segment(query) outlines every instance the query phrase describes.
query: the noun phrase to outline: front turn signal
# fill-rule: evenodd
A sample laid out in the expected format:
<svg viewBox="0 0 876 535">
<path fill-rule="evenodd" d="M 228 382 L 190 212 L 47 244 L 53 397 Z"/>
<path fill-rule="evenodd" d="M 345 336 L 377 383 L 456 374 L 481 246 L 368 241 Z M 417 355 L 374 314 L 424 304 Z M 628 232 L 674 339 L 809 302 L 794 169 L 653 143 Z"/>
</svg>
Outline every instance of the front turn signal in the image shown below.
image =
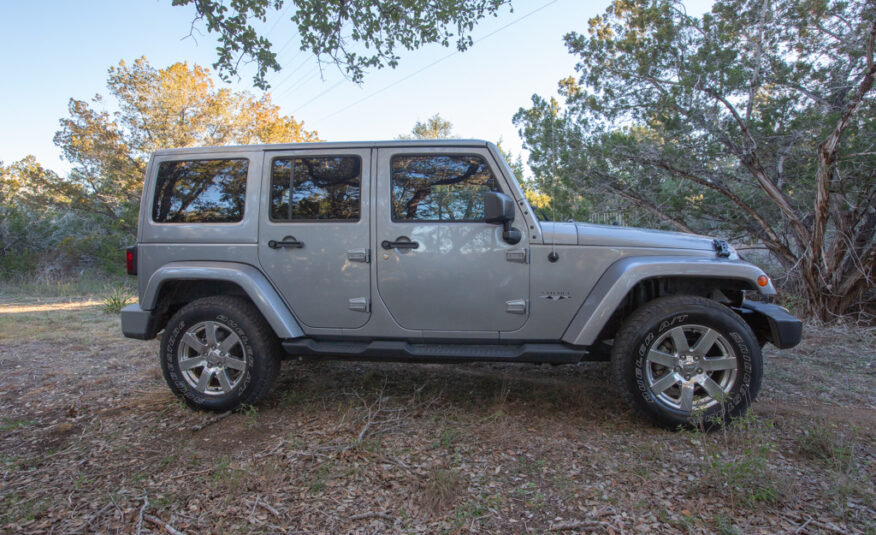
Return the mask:
<svg viewBox="0 0 876 535">
<path fill-rule="evenodd" d="M 759 275 L 757 279 L 757 284 L 761 287 L 766 287 L 769 283 L 769 278 L 765 275 Z"/>
</svg>

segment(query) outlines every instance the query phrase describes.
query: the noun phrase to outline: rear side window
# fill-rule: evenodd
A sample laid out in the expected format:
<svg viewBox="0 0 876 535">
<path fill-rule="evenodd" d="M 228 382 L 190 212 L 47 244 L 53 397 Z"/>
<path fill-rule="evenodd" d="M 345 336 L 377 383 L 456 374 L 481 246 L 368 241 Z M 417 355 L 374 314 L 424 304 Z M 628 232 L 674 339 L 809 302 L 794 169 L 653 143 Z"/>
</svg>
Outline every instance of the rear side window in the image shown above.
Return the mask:
<svg viewBox="0 0 876 535">
<path fill-rule="evenodd" d="M 213 160 L 191 160 L 162 162 L 159 166 L 152 215 L 153 221 L 164 223 L 228 223 L 241 221 L 244 215 L 245 195 L 248 167 L 248 159 L 215 159 Z"/>
<path fill-rule="evenodd" d="M 497 182 L 490 168 L 482 157 L 474 155 L 398 155 L 391 158 L 392 221 L 474 222 L 484 221 L 484 211 L 483 192 L 498 191 Z"/>
<path fill-rule="evenodd" d="M 271 173 L 271 220 L 278 221 L 313 220 L 357 221 L 360 217 L 361 183 L 361 159 L 356 156 L 281 158 L 273 159 Z"/>
</svg>

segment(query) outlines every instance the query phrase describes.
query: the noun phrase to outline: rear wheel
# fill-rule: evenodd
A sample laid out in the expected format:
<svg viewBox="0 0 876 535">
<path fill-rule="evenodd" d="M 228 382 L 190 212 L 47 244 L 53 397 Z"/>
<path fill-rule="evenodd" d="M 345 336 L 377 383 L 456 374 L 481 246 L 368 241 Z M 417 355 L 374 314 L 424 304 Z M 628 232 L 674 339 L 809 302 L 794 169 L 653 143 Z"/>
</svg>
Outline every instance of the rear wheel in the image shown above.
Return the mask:
<svg viewBox="0 0 876 535">
<path fill-rule="evenodd" d="M 759 391 L 762 373 L 762 360 L 759 343 L 749 326 L 730 309 L 712 300 L 694 296 L 673 296 L 656 299 L 644 305 L 629 317 L 616 335 L 612 353 L 612 377 L 623 398 L 639 413 L 660 425 L 674 428 L 680 426 L 688 427 L 698 424 L 708 427 L 725 422 L 745 412 Z"/>
<path fill-rule="evenodd" d="M 278 373 L 280 365 L 280 348 L 275 336 L 258 311 L 251 303 L 238 297 L 214 296 L 196 300 L 180 309 L 167 324 L 161 343 L 161 363 L 165 380 L 176 395 L 195 408 L 219 411 L 231 410 L 245 404 L 253 404 L 269 391 Z"/>
</svg>

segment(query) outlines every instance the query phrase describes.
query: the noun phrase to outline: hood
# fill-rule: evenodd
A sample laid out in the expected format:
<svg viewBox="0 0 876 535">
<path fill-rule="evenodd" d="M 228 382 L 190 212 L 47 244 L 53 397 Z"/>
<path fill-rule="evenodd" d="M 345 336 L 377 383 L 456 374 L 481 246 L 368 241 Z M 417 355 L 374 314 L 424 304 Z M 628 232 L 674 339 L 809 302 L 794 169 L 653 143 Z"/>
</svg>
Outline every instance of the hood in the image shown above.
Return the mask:
<svg viewBox="0 0 876 535">
<path fill-rule="evenodd" d="M 556 222 L 541 222 L 545 243 L 552 243 L 561 245 L 603 246 L 620 247 L 639 247 L 715 251 L 715 246 L 712 238 L 706 236 L 676 232 L 627 227 L 570 222 L 566 223 Z"/>
</svg>

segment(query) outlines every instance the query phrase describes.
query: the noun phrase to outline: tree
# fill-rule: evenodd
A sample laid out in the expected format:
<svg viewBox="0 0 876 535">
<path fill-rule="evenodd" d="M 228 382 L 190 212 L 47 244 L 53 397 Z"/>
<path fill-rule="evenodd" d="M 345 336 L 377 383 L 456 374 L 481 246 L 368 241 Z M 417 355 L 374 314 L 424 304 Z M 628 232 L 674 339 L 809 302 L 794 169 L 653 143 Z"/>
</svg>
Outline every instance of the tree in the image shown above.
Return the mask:
<svg viewBox="0 0 876 535">
<path fill-rule="evenodd" d="M 253 80 L 256 86 L 266 90 L 269 86 L 265 78 L 268 69 L 279 71 L 280 67 L 270 41 L 252 25 L 257 21 L 265 22 L 269 16 L 282 17 L 289 16 L 300 37 L 300 50 L 314 53 L 322 64 L 324 58 L 342 68 L 353 81 L 360 82 L 368 68 L 396 67 L 399 60 L 397 49 L 414 50 L 426 45 L 437 43 L 447 47 L 454 41 L 458 50 L 464 51 L 473 43 L 469 33 L 479 21 L 489 15 L 495 16 L 503 5 L 510 4 L 510 0 L 171 0 L 174 6 L 193 6 L 197 12 L 192 27 L 202 20 L 208 31 L 219 36 L 218 58 L 214 66 L 225 80 L 237 73 L 240 63 L 245 60 L 254 62 L 257 70 Z"/>
<path fill-rule="evenodd" d="M 0 165 L 0 280 L 32 273 L 39 268 L 39 275 L 45 282 L 68 274 L 58 272 L 79 262 L 80 251 L 90 249 L 92 253 L 95 242 L 89 242 L 86 236 L 89 230 L 87 221 L 52 204 L 48 205 L 42 200 L 55 193 L 45 188 L 56 179 L 55 173 L 41 166 L 32 155 L 8 166 Z M 51 266 L 39 265 L 41 257 L 45 257 L 50 250 L 55 263 Z"/>
<path fill-rule="evenodd" d="M 174 147 L 317 141 L 317 134 L 307 130 L 290 116 L 283 116 L 267 95 L 257 98 L 246 92 L 233 92 L 226 88 L 216 89 L 206 68 L 179 63 L 163 69 L 154 69 L 143 57 L 128 66 L 123 62 L 109 70 L 108 87 L 114 112 L 103 111 L 104 98 L 97 94 L 92 103 L 75 99 L 69 101 L 69 116 L 62 119 L 54 140 L 72 166 L 69 176 L 63 177 L 41 167 L 32 156 L 7 167 L 0 166 L 0 253 L 3 272 L 21 271 L 24 266 L 14 263 L 15 258 L 33 259 L 48 250 L 64 249 L 69 264 L 98 261 L 104 269 L 118 269 L 119 249 L 135 238 L 141 193 L 148 158 L 155 150 Z"/>
<path fill-rule="evenodd" d="M 410 140 L 413 139 L 447 139 L 457 137 L 452 133 L 453 127 L 452 123 L 443 118 L 437 113 L 424 122 L 417 121 L 409 134 L 400 135 L 398 139 Z"/>
<path fill-rule="evenodd" d="M 614 200 L 682 231 L 725 231 L 767 247 L 801 289 L 810 312 L 824 319 L 860 308 L 871 298 L 876 257 L 876 151 L 874 38 L 876 34 L 876 5 L 864 0 L 718 0 L 710 13 L 700 18 L 688 17 L 680 3 L 668 0 L 615 0 L 603 14 L 591 20 L 586 35 L 571 32 L 565 39 L 570 52 L 579 56 L 578 75 L 559 82 L 565 105 L 536 96 L 530 109 L 521 109 L 514 118 L 531 151 L 530 165 L 542 181 L 552 177 L 579 190 L 592 187 L 598 196 Z"/>
<path fill-rule="evenodd" d="M 55 143 L 74 166 L 68 178 L 51 177 L 55 201 L 113 223 L 114 227 L 132 235 L 136 228 L 139 200 L 148 158 L 153 151 L 163 148 L 236 144 L 316 141 L 317 133 L 304 130 L 303 125 L 289 116 L 282 116 L 268 95 L 258 99 L 246 92 L 233 92 L 226 88 L 216 90 L 207 70 L 197 65 L 190 67 L 185 63 L 177 63 L 164 69 L 155 69 L 143 57 L 129 66 L 123 62 L 109 70 L 108 88 L 118 107 L 114 113 L 98 110 L 82 100 L 71 99 L 68 106 L 70 117 L 60 120 L 61 128 L 55 135 Z M 93 100 L 96 105 L 103 104 L 103 97 L 99 95 Z"/>
</svg>

